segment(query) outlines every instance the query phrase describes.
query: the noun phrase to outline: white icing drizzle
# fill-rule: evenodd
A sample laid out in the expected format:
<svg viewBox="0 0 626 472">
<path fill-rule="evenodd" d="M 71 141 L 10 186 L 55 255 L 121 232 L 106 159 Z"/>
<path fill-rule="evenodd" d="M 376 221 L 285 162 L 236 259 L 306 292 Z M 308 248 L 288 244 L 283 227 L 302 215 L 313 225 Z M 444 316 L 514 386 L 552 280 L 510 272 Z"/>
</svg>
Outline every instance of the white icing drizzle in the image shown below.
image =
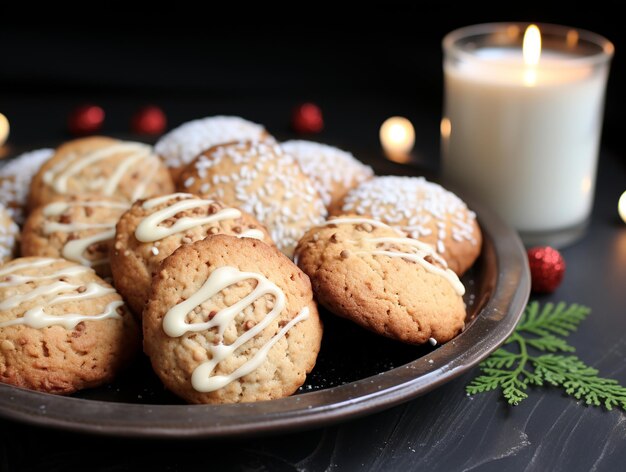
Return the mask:
<svg viewBox="0 0 626 472">
<path fill-rule="evenodd" d="M 190 199 L 195 196 L 189 193 L 185 193 L 177 192 L 179 193 L 174 193 L 167 195 L 162 196 L 153 198 L 145 201 L 141 206 L 145 209 L 151 209 L 171 200 L 179 198 L 184 199 Z"/>
<path fill-rule="evenodd" d="M 241 217 L 241 212 L 234 208 L 224 208 L 213 214 L 200 217 L 181 217 L 170 227 L 159 226 L 164 221 L 183 211 L 207 206 L 216 203 L 212 200 L 196 198 L 192 195 L 187 193 L 176 193 L 171 195 L 154 198 L 143 203 L 143 209 L 151 209 L 171 200 L 180 199 L 148 216 L 140 222 L 135 231 L 135 236 L 137 240 L 145 243 L 157 241 L 192 228 L 228 219 L 236 219 Z M 264 235 L 260 230 L 250 229 L 239 235 L 239 237 L 254 237 L 263 241 Z"/>
<path fill-rule="evenodd" d="M 361 241 L 375 244 L 383 243 L 399 244 L 409 246 L 415 249 L 415 252 L 407 252 L 395 250 L 377 249 L 371 249 L 357 252 L 356 255 L 365 254 L 381 255 L 389 257 L 399 257 L 403 259 L 418 263 L 429 272 L 436 274 L 446 279 L 454 289 L 457 294 L 461 296 L 465 293 L 465 287 L 454 272 L 448 268 L 447 262 L 440 256 L 432 246 L 416 239 L 404 237 L 398 230 L 387 225 L 377 220 L 367 218 L 345 217 L 341 217 L 328 220 L 321 226 L 348 224 L 356 225 L 361 224 L 368 224 L 374 227 L 387 228 L 393 230 L 400 235 L 397 237 L 373 237 L 365 236 Z M 441 268 L 425 259 L 429 257 L 443 267 Z"/>
<path fill-rule="evenodd" d="M 326 222 L 318 226 L 329 226 L 333 224 L 350 224 L 354 225 L 363 224 L 370 224 L 371 226 L 383 228 L 391 229 L 400 235 L 402 235 L 402 233 L 396 229 L 380 221 L 368 218 L 346 217 L 338 217 L 326 221 Z"/>
<path fill-rule="evenodd" d="M 64 245 L 62 253 L 65 258 L 72 261 L 75 261 L 84 265 L 91 267 L 107 263 L 109 260 L 108 256 L 98 260 L 89 260 L 84 255 L 85 251 L 93 244 L 111 240 L 115 237 L 115 227 L 101 232 L 88 237 L 70 241 Z"/>
<path fill-rule="evenodd" d="M 110 208 L 123 210 L 127 210 L 129 207 L 128 203 L 109 201 L 96 201 L 74 202 L 68 202 L 61 201 L 48 204 L 43 210 L 44 216 L 59 216 L 72 207 L 80 207 L 87 208 L 85 207 L 98 208 Z"/>
<path fill-rule="evenodd" d="M 109 303 L 105 308 L 103 312 L 97 315 L 66 314 L 64 315 L 50 315 L 46 314 L 43 307 L 36 307 L 25 312 L 22 317 L 0 323 L 0 328 L 22 324 L 37 329 L 45 328 L 55 325 L 59 325 L 69 330 L 74 328 L 78 324 L 83 321 L 87 321 L 100 320 L 108 318 L 121 318 L 117 311 L 118 308 L 124 305 L 123 301 L 117 300 Z"/>
<path fill-rule="evenodd" d="M 411 238 L 401 237 L 394 238 L 390 237 L 382 237 L 380 238 L 368 238 L 367 241 L 374 243 L 394 243 L 411 246 L 417 250 L 414 253 L 394 250 L 371 250 L 361 252 L 376 255 L 382 255 L 390 257 L 397 257 L 418 263 L 428 271 L 439 275 L 447 280 L 454 289 L 458 295 L 462 296 L 465 292 L 465 288 L 454 272 L 447 268 L 447 264 L 433 249 L 430 245 Z M 429 256 L 445 268 L 442 268 L 428 262 L 425 258 Z M 360 250 L 357 254 L 361 254 Z"/>
<path fill-rule="evenodd" d="M 93 180 L 91 189 L 108 196 L 113 195 L 118 188 L 120 182 L 128 172 L 130 168 L 141 163 L 144 159 L 151 158 L 158 159 L 153 154 L 150 146 L 140 143 L 131 143 L 122 142 L 97 149 L 85 155 L 74 154 L 68 157 L 68 162 L 62 162 L 60 166 L 48 170 L 43 177 L 45 183 L 52 186 L 57 193 L 64 194 L 68 193 L 68 182 L 70 178 L 78 174 L 83 170 L 100 162 L 120 154 L 126 154 L 125 158 L 117 165 L 113 174 L 106 180 Z M 149 180 L 145 179 L 135 188 L 132 198 L 141 197 Z"/>
<path fill-rule="evenodd" d="M 189 298 L 168 310 L 163 320 L 163 330 L 169 337 L 179 337 L 188 332 L 204 331 L 216 327 L 219 343 L 208 347 L 211 358 L 194 369 L 191 380 L 193 388 L 200 392 L 209 392 L 217 390 L 258 368 L 263 362 L 272 346 L 293 326 L 309 317 L 309 310 L 307 306 L 277 333 L 245 363 L 228 375 L 211 375 L 216 367 L 231 355 L 240 347 L 263 331 L 285 308 L 286 298 L 282 290 L 272 282 L 261 274 L 252 272 L 244 272 L 230 266 L 224 266 L 214 270 L 199 290 Z M 256 280 L 257 284 L 253 291 L 232 305 L 218 311 L 211 320 L 199 323 L 186 323 L 186 317 L 191 311 L 229 286 L 248 279 Z M 272 309 L 262 320 L 244 333 L 228 346 L 223 343 L 223 335 L 228 325 L 233 322 L 236 316 L 258 299 L 266 295 L 273 295 L 274 301 Z"/>
<path fill-rule="evenodd" d="M 103 312 L 96 315 L 85 315 L 72 313 L 60 315 L 53 315 L 45 313 L 45 308 L 64 302 L 73 302 L 79 300 L 98 298 L 108 294 L 115 293 L 115 289 L 103 286 L 95 282 L 90 282 L 83 285 L 76 285 L 63 280 L 56 280 L 51 283 L 37 287 L 25 293 L 17 293 L 7 297 L 0 302 L 0 310 L 9 310 L 40 297 L 51 297 L 46 302 L 45 306 L 36 306 L 24 312 L 22 316 L 11 320 L 0 322 L 0 328 L 17 325 L 26 325 L 36 329 L 58 325 L 62 326 L 67 329 L 73 329 L 80 321 L 99 320 L 109 318 L 121 318 L 116 310 L 124 304 L 120 299 L 110 302 L 105 308 Z M 15 273 L 24 270 L 35 269 L 47 267 L 60 260 L 43 258 L 37 260 L 9 265 L 0 270 L 0 276 L 5 276 L 5 280 L 0 286 L 18 286 L 27 283 L 77 275 L 92 270 L 81 266 L 74 266 L 66 267 L 49 274 L 29 275 L 21 275 Z"/>
<path fill-rule="evenodd" d="M 94 230 L 98 229 L 103 230 L 89 236 L 69 241 L 64 245 L 62 252 L 63 257 L 69 260 L 91 267 L 103 264 L 108 262 L 108 256 L 98 260 L 91 260 L 85 257 L 85 251 L 93 244 L 111 240 L 115 235 L 115 228 L 118 218 L 116 216 L 108 222 L 102 223 L 62 223 L 51 221 L 46 221 L 43 228 L 45 234 L 50 234 L 54 232 L 63 232 L 67 233 L 88 230 Z M 92 201 L 88 202 L 55 202 L 48 205 L 42 210 L 45 217 L 59 216 L 72 207 L 110 208 L 115 209 L 124 210 L 128 209 L 129 205 L 121 202 L 103 201 Z"/>
<path fill-rule="evenodd" d="M 5 273 L 12 274 L 4 278 L 8 280 L 0 282 L 0 287 L 4 287 L 15 286 L 30 282 L 56 278 L 66 276 L 78 275 L 89 271 L 89 268 L 81 266 L 71 266 L 49 274 L 32 276 L 13 274 L 14 270 Z M 27 264 L 20 268 L 26 268 L 37 267 L 51 264 L 56 259 L 50 259 L 51 262 L 47 264 L 29 265 Z M 0 271 L 0 275 L 4 275 L 5 271 Z M 15 265 L 14 267 L 9 267 L 9 269 L 15 269 Z"/>
<path fill-rule="evenodd" d="M 264 237 L 264 233 L 260 230 L 258 229 L 248 229 L 243 232 L 236 237 L 241 238 L 248 238 L 255 239 L 263 241 Z"/>
</svg>

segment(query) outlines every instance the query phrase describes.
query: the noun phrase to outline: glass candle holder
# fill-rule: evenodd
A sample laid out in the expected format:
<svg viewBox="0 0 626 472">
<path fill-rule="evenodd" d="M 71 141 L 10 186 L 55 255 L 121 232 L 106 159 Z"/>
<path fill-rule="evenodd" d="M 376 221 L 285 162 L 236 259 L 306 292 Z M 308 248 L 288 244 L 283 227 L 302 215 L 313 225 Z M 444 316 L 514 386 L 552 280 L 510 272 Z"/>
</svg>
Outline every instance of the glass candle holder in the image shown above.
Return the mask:
<svg viewBox="0 0 626 472">
<path fill-rule="evenodd" d="M 504 220 L 517 229 L 526 245 L 548 244 L 560 247 L 575 241 L 585 232 L 592 206 L 603 116 L 604 99 L 610 63 L 614 50 L 612 43 L 597 34 L 563 26 L 545 24 L 532 27 L 521 23 L 494 23 L 465 27 L 449 33 L 443 40 L 445 85 L 444 114 L 441 124 L 442 169 L 444 178 L 493 208 Z"/>
</svg>

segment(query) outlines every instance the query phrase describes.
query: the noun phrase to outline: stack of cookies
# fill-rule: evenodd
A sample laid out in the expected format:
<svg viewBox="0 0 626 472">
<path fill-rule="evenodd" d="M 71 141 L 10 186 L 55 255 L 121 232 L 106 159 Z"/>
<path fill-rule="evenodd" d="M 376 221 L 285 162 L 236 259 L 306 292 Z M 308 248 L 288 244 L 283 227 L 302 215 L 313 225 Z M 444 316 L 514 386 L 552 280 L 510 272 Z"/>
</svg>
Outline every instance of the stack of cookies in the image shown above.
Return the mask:
<svg viewBox="0 0 626 472">
<path fill-rule="evenodd" d="M 465 317 L 464 288 L 459 279 L 479 255 L 482 240 L 475 216 L 457 196 L 419 177 L 377 177 L 351 154 L 330 146 L 304 141 L 277 142 L 262 126 L 237 117 L 217 116 L 189 122 L 163 136 L 154 147 L 98 136 L 67 142 L 55 150 L 43 149 L 21 155 L 0 169 L 0 382 L 49 393 L 66 394 L 106 383 L 134 358 L 141 343 L 163 385 L 190 403 L 225 403 L 262 401 L 291 395 L 302 385 L 315 364 L 322 340 L 322 325 L 316 304 L 380 335 L 414 344 L 447 342 L 463 330 Z"/>
</svg>

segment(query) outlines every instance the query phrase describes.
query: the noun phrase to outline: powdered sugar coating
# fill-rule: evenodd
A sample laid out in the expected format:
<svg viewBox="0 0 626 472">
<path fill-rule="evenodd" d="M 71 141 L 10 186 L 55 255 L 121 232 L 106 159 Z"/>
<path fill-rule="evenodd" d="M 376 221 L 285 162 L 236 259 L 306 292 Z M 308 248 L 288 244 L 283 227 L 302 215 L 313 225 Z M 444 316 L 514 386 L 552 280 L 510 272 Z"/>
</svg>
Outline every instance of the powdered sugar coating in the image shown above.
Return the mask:
<svg viewBox="0 0 626 472">
<path fill-rule="evenodd" d="M 335 147 L 315 142 L 300 140 L 292 140 L 281 144 L 284 150 L 295 157 L 305 174 L 311 178 L 324 203 L 328 207 L 339 202 L 344 196 L 347 191 L 373 176 L 373 170 L 368 166 L 363 164 L 350 153 Z"/>
<path fill-rule="evenodd" d="M 299 239 L 310 227 L 321 224 L 325 219 L 327 212 L 317 191 L 309 179 L 305 176 L 293 157 L 286 153 L 278 144 L 263 142 L 238 142 L 214 147 L 200 155 L 182 175 L 180 190 L 207 196 L 239 208 L 253 215 L 268 228 L 272 238 L 285 255 L 291 256 Z"/>
<path fill-rule="evenodd" d="M 480 250 L 481 235 L 476 220 L 476 216 L 459 197 L 439 185 L 428 181 L 422 177 L 408 177 L 384 176 L 375 178 L 362 184 L 348 193 L 341 208 L 342 212 L 370 216 L 386 223 L 411 237 L 431 244 L 448 262 L 455 272 L 463 273 L 476 258 Z"/>
<path fill-rule="evenodd" d="M 4 263 L 12 259 L 16 251 L 17 241 L 19 234 L 19 228 L 15 222 L 11 218 L 6 208 L 0 204 L 0 264 Z"/>
<path fill-rule="evenodd" d="M 0 168 L 0 204 L 4 205 L 15 222 L 23 224 L 25 218 L 25 214 L 24 210 L 27 200 L 30 184 L 33 177 L 44 163 L 54 154 L 54 150 L 45 148 L 24 153 L 9 161 L 5 165 Z"/>
<path fill-rule="evenodd" d="M 160 138 L 155 147 L 155 151 L 161 156 L 168 167 L 176 168 L 185 166 L 202 152 L 216 145 L 235 141 L 254 140 L 259 140 L 270 137 L 263 126 L 235 116 L 214 116 L 187 122 L 172 130 Z"/>
</svg>

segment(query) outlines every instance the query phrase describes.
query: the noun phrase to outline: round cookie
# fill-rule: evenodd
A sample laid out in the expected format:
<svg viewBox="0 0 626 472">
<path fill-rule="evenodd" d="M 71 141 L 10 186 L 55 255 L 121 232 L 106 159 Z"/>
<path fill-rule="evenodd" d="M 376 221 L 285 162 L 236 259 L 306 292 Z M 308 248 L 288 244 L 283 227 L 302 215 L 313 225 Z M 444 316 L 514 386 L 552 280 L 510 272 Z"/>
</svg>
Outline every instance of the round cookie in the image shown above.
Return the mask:
<svg viewBox="0 0 626 472">
<path fill-rule="evenodd" d="M 0 204 L 0 265 L 12 259 L 15 255 L 17 251 L 19 235 L 19 228 L 12 219 L 9 213 L 4 206 Z"/>
<path fill-rule="evenodd" d="M 316 299 L 333 313 L 346 318 L 378 334 L 407 343 L 422 344 L 428 341 L 442 343 L 450 340 L 463 329 L 466 314 L 463 298 L 464 288 L 455 273 L 448 269 L 445 261 L 427 244 L 405 236 L 377 220 L 350 215 L 329 220 L 325 225 L 313 228 L 302 238 L 296 250 L 296 259 L 300 268 L 310 277 Z"/>
<path fill-rule="evenodd" d="M 165 260 L 153 282 L 149 302 L 143 316 L 144 350 L 150 358 L 154 369 L 167 388 L 191 403 L 227 403 L 261 401 L 284 397 L 296 391 L 314 366 L 321 342 L 322 328 L 308 277 L 275 248 L 252 239 L 216 235 L 190 245 L 183 246 Z"/>
<path fill-rule="evenodd" d="M 63 258 L 93 268 L 102 277 L 110 276 L 109 254 L 115 233 L 115 226 L 121 216 L 130 206 L 126 201 L 114 197 L 94 196 L 81 196 L 73 195 L 36 208 L 29 216 L 24 226 L 21 241 L 21 251 L 23 256 L 33 256 Z"/>
<path fill-rule="evenodd" d="M 158 157 L 153 152 L 151 146 L 141 143 L 122 141 L 105 137 L 88 137 L 67 142 L 58 148 L 53 156 L 41 168 L 31 182 L 28 206 L 31 211 L 39 206 L 49 203 L 60 196 L 91 194 L 106 196 L 117 196 L 132 203 L 139 198 L 173 192 L 173 184 L 169 173 Z"/>
<path fill-rule="evenodd" d="M 178 180 L 181 173 L 188 164 L 203 151 L 219 144 L 240 141 L 246 141 L 273 140 L 263 126 L 235 116 L 214 116 L 187 122 L 172 130 L 160 138 L 155 146 L 155 150 L 162 158 L 172 174 L 174 181 Z"/>
<path fill-rule="evenodd" d="M 252 216 L 235 208 L 229 208 L 218 202 L 183 193 L 178 193 L 136 202 L 129 211 L 124 214 L 117 225 L 114 247 L 111 256 L 111 262 L 115 285 L 135 313 L 140 316 L 147 301 L 152 277 L 158 272 L 161 262 L 183 244 L 189 244 L 213 234 L 223 233 L 239 237 L 255 238 L 273 246 L 273 242 L 266 229 Z"/>
<path fill-rule="evenodd" d="M 95 387 L 110 381 L 120 368 L 126 365 L 139 347 L 139 332 L 132 316 L 115 290 L 96 275 L 92 269 L 61 259 L 41 258 L 18 258 L 0 267 L 0 382 L 49 393 L 68 394 L 81 389 Z"/>
<path fill-rule="evenodd" d="M 304 140 L 293 140 L 282 143 L 283 149 L 295 158 L 304 172 L 312 181 L 330 212 L 339 207 L 347 192 L 373 176 L 371 167 L 364 165 L 350 153 L 332 146 Z"/>
<path fill-rule="evenodd" d="M 481 250 L 482 236 L 474 214 L 460 198 L 437 184 L 428 181 L 421 177 L 407 177 L 385 176 L 375 178 L 360 185 L 346 194 L 342 207 L 333 214 L 352 213 L 360 215 L 369 215 L 400 230 L 410 237 L 423 241 L 433 246 L 441 256 L 445 258 L 450 268 L 460 276 L 475 262 Z"/>
<path fill-rule="evenodd" d="M 32 179 L 42 166 L 54 153 L 54 149 L 39 149 L 22 154 L 11 160 L 0 168 L 0 204 L 4 205 L 15 222 L 22 225 L 26 217 L 25 207 L 26 207 L 29 189 Z"/>
<path fill-rule="evenodd" d="M 290 258 L 298 241 L 308 228 L 324 221 L 327 212 L 319 195 L 309 179 L 302 171 L 292 156 L 285 153 L 279 145 L 255 142 L 240 142 L 216 146 L 200 154 L 188 167 L 181 176 L 179 187 L 182 191 L 205 195 L 241 209 L 252 214 L 267 227 L 278 248 Z"/>
</svg>

